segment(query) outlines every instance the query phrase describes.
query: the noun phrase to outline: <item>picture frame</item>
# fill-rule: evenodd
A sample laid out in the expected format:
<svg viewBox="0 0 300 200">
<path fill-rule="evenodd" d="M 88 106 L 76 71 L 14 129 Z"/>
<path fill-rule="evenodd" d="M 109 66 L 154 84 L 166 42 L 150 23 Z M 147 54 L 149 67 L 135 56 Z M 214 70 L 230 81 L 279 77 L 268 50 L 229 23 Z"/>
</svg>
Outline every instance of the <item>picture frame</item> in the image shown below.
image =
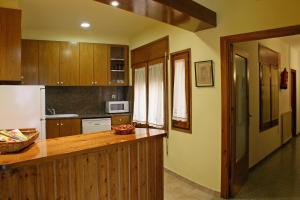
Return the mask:
<svg viewBox="0 0 300 200">
<path fill-rule="evenodd" d="M 195 79 L 196 87 L 213 87 L 214 85 L 214 76 L 213 65 L 213 61 L 211 60 L 205 60 L 207 61 L 203 61 L 195 62 Z"/>
</svg>

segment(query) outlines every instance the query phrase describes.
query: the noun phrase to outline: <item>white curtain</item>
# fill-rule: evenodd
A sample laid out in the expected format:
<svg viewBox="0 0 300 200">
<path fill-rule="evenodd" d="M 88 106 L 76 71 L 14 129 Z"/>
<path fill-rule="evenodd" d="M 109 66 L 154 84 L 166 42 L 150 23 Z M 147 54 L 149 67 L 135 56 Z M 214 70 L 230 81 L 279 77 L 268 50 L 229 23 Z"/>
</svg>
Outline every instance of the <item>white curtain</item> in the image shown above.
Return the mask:
<svg viewBox="0 0 300 200">
<path fill-rule="evenodd" d="M 182 121 L 184 122 L 188 120 L 187 108 L 186 103 L 186 92 L 185 73 L 185 59 L 175 60 L 174 78 L 173 95 L 173 115 L 172 119 L 178 121 Z"/>
<path fill-rule="evenodd" d="M 144 66 L 143 68 L 139 68 L 135 69 L 134 90 L 134 104 L 133 121 L 141 124 L 146 124 L 146 79 L 146 70 Z"/>
<path fill-rule="evenodd" d="M 148 110 L 148 124 L 151 126 L 158 128 L 163 128 L 164 126 L 164 96 L 163 67 L 163 63 L 157 63 L 159 64 L 150 65 L 149 68 L 149 89 Z"/>
</svg>

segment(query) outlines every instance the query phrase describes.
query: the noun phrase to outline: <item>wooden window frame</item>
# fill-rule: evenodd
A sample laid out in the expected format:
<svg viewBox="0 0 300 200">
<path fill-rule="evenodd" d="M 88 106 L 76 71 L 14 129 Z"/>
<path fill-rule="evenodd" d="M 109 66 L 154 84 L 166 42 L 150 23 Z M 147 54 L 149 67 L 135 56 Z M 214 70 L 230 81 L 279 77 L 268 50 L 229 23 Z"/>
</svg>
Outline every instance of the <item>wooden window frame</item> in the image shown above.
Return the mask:
<svg viewBox="0 0 300 200">
<path fill-rule="evenodd" d="M 155 59 L 152 60 L 147 62 L 143 62 L 138 64 L 134 64 L 132 67 L 132 83 L 134 88 L 135 81 L 135 69 L 141 68 L 145 67 L 146 73 L 146 121 L 147 123 L 145 124 L 134 123 L 135 126 L 141 128 L 156 128 L 156 127 L 149 126 L 148 123 L 148 110 L 149 90 L 149 66 L 154 64 L 163 63 L 163 80 L 164 84 L 163 88 L 164 92 L 164 127 L 162 128 L 157 128 L 157 129 L 169 130 L 168 129 L 169 125 L 168 120 L 168 86 L 167 88 L 168 80 L 168 72 L 167 57 L 164 57 Z M 133 101 L 134 99 L 134 89 L 133 90 Z M 133 112 L 134 110 L 134 101 L 133 103 Z"/>
<path fill-rule="evenodd" d="M 272 68 L 276 69 L 278 72 L 279 68 L 279 65 L 280 57 L 279 53 L 267 47 L 260 44 L 259 45 L 259 51 L 263 48 L 268 50 L 276 54 L 277 54 L 277 62 L 272 63 L 271 61 L 270 63 L 262 61 L 261 58 L 259 58 L 259 91 L 260 95 L 259 100 L 259 106 L 260 112 L 259 110 L 260 116 L 259 124 L 260 130 L 261 132 L 269 129 L 278 125 L 279 123 L 279 112 L 276 119 L 273 119 L 272 115 L 273 113 L 273 103 L 272 84 L 273 83 L 272 76 Z M 270 71 L 270 99 L 269 107 L 270 105 L 270 120 L 267 122 L 263 123 L 263 119 L 262 121 L 263 115 L 263 105 L 262 101 L 263 99 L 262 95 L 263 93 L 262 89 L 263 75 L 262 70 L 263 72 L 263 67 L 268 67 L 268 68 Z M 279 83 L 278 85 L 278 100 L 279 98 Z M 279 72 L 278 75 L 278 81 L 280 81 L 279 76 Z M 259 57 L 260 57 L 260 53 L 259 52 Z"/>
<path fill-rule="evenodd" d="M 191 49 L 186 49 L 184 50 L 171 53 L 171 88 L 171 117 L 172 115 L 171 120 L 172 130 L 175 130 L 187 133 L 192 133 L 192 85 L 191 80 L 192 82 L 191 75 Z M 182 59 L 186 59 L 184 60 L 189 59 L 185 62 L 187 63 L 185 71 L 186 73 L 186 80 L 185 78 L 186 84 L 186 99 L 188 115 L 188 121 L 186 122 L 182 122 L 175 120 L 173 120 L 173 102 L 174 96 L 173 98 L 174 90 L 174 86 L 175 60 Z"/>
</svg>

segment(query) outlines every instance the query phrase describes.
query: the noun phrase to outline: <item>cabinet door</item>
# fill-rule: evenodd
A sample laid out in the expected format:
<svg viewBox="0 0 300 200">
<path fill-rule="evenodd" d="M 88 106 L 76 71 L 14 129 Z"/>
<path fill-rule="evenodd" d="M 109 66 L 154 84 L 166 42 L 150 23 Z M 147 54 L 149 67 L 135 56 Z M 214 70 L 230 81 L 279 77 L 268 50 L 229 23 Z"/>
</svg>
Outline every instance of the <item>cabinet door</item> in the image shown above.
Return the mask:
<svg viewBox="0 0 300 200">
<path fill-rule="evenodd" d="M 34 40 L 22 40 L 22 48 L 21 46 L 22 52 L 22 57 L 21 61 L 22 65 L 21 70 L 22 68 L 23 84 L 32 85 L 37 85 L 38 83 L 38 41 Z"/>
<path fill-rule="evenodd" d="M 102 44 L 94 44 L 94 77 L 95 85 L 105 86 L 109 85 L 108 78 L 109 71 L 108 54 L 108 45 Z"/>
<path fill-rule="evenodd" d="M 13 81 L 21 81 L 21 11 L 19 10 L 12 9 L 0 8 L 0 61 L 0 80 Z"/>
<path fill-rule="evenodd" d="M 109 81 L 110 85 L 119 86 L 124 86 L 128 85 L 128 59 L 128 46 L 120 45 L 110 45 L 109 56 L 110 60 L 109 75 Z"/>
<path fill-rule="evenodd" d="M 60 42 L 60 84 L 66 86 L 74 86 L 79 85 L 79 45 L 78 43 L 64 42 Z"/>
<path fill-rule="evenodd" d="M 130 115 L 112 115 L 112 120 L 111 118 L 112 122 L 112 125 L 116 126 L 114 125 L 129 124 L 131 122 L 130 117 Z"/>
<path fill-rule="evenodd" d="M 81 134 L 81 120 L 79 119 L 62 119 L 64 120 L 60 120 L 60 137 L 68 136 L 73 135 Z"/>
<path fill-rule="evenodd" d="M 60 120 L 46 120 L 46 137 L 47 139 L 59 137 L 60 129 Z"/>
<path fill-rule="evenodd" d="M 93 53 L 94 55 L 93 48 L 93 44 L 89 43 L 80 43 L 80 85 L 86 86 L 93 85 L 94 83 L 94 72 Z"/>
<path fill-rule="evenodd" d="M 39 80 L 40 84 L 45 85 L 59 85 L 59 42 L 47 41 L 39 41 Z"/>
</svg>

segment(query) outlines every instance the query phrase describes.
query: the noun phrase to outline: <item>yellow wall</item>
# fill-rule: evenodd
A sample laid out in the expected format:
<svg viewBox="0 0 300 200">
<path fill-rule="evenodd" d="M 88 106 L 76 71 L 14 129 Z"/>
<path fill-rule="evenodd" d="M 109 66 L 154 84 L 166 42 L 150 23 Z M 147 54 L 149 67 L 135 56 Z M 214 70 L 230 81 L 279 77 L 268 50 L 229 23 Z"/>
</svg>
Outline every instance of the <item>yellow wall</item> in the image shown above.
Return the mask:
<svg viewBox="0 0 300 200">
<path fill-rule="evenodd" d="M 297 96 L 297 101 L 296 105 L 297 109 L 296 118 L 297 122 L 299 121 L 300 117 L 300 92 L 299 94 L 300 88 L 300 47 L 291 47 L 291 64 L 290 62 L 291 69 L 295 69 L 296 71 L 296 77 L 297 81 L 296 84 L 297 92 L 296 90 Z M 299 134 L 300 132 L 300 123 L 296 123 L 296 133 Z M 289 79 L 290 81 L 290 76 Z"/>
<path fill-rule="evenodd" d="M 276 149 L 281 146 L 282 142 L 281 125 L 280 115 L 291 110 L 290 103 L 290 97 L 289 90 L 280 90 L 279 95 L 279 125 L 277 126 L 262 132 L 260 132 L 259 127 L 260 112 L 259 103 L 259 73 L 258 50 L 258 45 L 260 44 L 270 48 L 280 53 L 280 57 L 281 63 L 280 68 L 280 72 L 286 67 L 288 71 L 290 67 L 290 48 L 288 44 L 279 39 L 278 38 L 265 40 L 246 42 L 233 45 L 236 50 L 243 53 L 247 56 L 248 60 L 249 80 L 249 112 L 251 116 L 249 123 L 249 162 L 250 168 L 256 164 Z"/>
<path fill-rule="evenodd" d="M 20 1 L 18 0 L 0 0 L 0 7 L 11 8 L 15 9 L 19 9 L 20 7 Z"/>
<path fill-rule="evenodd" d="M 218 16 L 218 27 L 196 33 L 193 33 L 167 25 L 162 25 L 146 30 L 132 38 L 130 42 L 132 48 L 134 48 L 169 34 L 170 38 L 170 51 L 172 52 L 188 48 L 192 48 L 192 62 L 211 59 L 215 62 L 215 82 L 216 86 L 212 88 L 195 88 L 194 67 L 192 67 L 192 86 L 193 132 L 191 135 L 176 131 L 171 130 L 169 139 L 168 140 L 169 154 L 165 156 L 165 167 L 199 184 L 214 190 L 220 191 L 221 179 L 221 95 L 220 52 L 220 36 L 228 35 L 247 32 L 300 24 L 300 17 L 299 13 L 300 1 L 296 0 L 291 0 L 287 3 L 281 0 L 210 0 L 196 0 L 200 3 L 217 12 Z"/>
</svg>

